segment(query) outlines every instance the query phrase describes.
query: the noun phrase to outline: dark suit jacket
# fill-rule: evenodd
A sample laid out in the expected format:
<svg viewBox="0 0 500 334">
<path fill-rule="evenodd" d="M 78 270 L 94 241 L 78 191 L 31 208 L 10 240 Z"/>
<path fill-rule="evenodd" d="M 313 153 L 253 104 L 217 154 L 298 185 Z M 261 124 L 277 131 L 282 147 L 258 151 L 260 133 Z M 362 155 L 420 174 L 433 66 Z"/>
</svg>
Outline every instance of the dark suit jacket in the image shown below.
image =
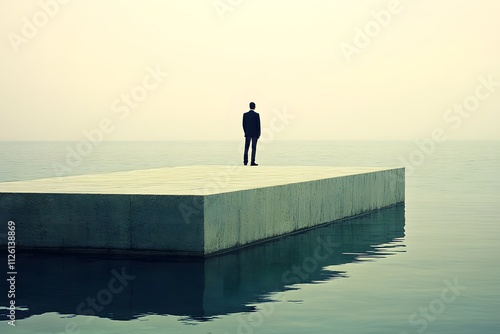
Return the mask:
<svg viewBox="0 0 500 334">
<path fill-rule="evenodd" d="M 245 135 L 245 137 L 260 137 L 261 133 L 261 129 L 260 118 L 259 114 L 252 110 L 249 111 L 243 114 L 243 127 Z"/>
</svg>

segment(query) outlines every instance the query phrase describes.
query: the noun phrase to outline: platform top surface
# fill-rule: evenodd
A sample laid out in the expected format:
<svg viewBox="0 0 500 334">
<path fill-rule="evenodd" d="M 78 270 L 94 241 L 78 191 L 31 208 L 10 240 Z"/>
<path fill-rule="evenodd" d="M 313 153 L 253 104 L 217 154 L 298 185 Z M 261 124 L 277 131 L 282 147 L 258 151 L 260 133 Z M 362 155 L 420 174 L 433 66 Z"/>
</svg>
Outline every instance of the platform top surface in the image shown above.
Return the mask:
<svg viewBox="0 0 500 334">
<path fill-rule="evenodd" d="M 393 169 L 395 167 L 340 167 L 318 166 L 188 166 L 186 167 L 172 167 L 107 173 L 103 174 L 82 175 L 43 179 L 0 183 L 0 193 L 52 193 L 101 194 L 133 194 L 164 195 L 207 195 L 235 191 L 304 182 Z"/>
</svg>

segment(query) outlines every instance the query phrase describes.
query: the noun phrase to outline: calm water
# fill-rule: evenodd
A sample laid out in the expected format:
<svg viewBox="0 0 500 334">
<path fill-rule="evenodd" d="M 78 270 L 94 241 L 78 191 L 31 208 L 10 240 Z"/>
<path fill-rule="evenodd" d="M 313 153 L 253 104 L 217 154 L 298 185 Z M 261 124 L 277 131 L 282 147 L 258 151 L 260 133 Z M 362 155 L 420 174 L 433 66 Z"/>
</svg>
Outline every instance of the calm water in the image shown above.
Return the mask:
<svg viewBox="0 0 500 334">
<path fill-rule="evenodd" d="M 500 275 L 498 239 L 500 235 L 500 142 L 447 142 L 420 154 L 414 142 L 261 142 L 257 161 L 263 165 L 390 166 L 407 164 L 406 203 L 355 219 L 344 221 L 202 261 L 162 258 L 148 259 L 106 258 L 90 256 L 24 254 L 17 259 L 18 268 L 16 301 L 22 308 L 17 311 L 17 326 L 13 329 L 5 322 L 6 288 L 5 280 L 0 280 L 0 333 L 345 333 L 500 333 Z M 207 164 L 241 164 L 240 144 L 233 142 L 206 142 L 104 143 L 82 158 L 66 161 L 68 149 L 75 148 L 77 143 L 0 143 L 0 182 L 34 179 L 59 175 L 82 174 L 171 166 Z M 122 277 L 122 284 L 110 287 L 109 282 L 118 275 Z M 401 160 L 413 160 L 413 167 Z"/>
</svg>

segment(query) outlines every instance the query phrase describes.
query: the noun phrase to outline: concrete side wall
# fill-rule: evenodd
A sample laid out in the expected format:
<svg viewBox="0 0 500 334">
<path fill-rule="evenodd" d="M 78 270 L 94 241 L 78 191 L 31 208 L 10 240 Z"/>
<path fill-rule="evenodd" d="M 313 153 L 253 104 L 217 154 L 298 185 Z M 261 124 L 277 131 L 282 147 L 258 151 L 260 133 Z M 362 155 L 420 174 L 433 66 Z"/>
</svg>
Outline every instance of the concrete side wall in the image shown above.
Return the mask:
<svg viewBox="0 0 500 334">
<path fill-rule="evenodd" d="M 398 168 L 367 173 L 273 187 L 269 187 L 205 196 L 205 253 L 208 254 L 229 248 L 243 245 L 332 221 L 356 215 L 402 202 L 404 202 L 404 168 Z"/>
<path fill-rule="evenodd" d="M 19 247 L 52 248 L 83 248 L 127 250 L 156 250 L 178 252 L 203 253 L 203 214 L 190 216 L 189 225 L 184 220 L 178 206 L 187 199 L 192 203 L 192 196 L 153 196 L 131 195 L 55 194 L 0 193 L 0 222 L 0 233 L 7 233 L 7 221 L 11 220 L 16 223 L 16 242 Z M 7 238 L 0 238 L 0 245 L 6 245 Z"/>
<path fill-rule="evenodd" d="M 16 241 L 19 247 L 55 247 L 96 248 L 109 247 L 121 249 L 128 248 L 130 244 L 129 197 L 124 195 L 111 196 L 107 195 L 95 195 L 91 196 L 79 194 L 33 194 L 19 193 L 9 194 L 1 193 L 0 198 L 0 214 L 2 221 L 11 220 L 16 223 Z"/>
<path fill-rule="evenodd" d="M 202 210 L 197 210 L 194 203 L 203 207 L 203 196 L 178 196 L 170 195 L 166 196 L 146 195 L 131 196 L 131 233 L 132 237 L 131 244 L 131 249 L 142 250 L 172 251 L 181 253 L 185 252 L 203 255 L 204 236 L 203 215 Z"/>
</svg>

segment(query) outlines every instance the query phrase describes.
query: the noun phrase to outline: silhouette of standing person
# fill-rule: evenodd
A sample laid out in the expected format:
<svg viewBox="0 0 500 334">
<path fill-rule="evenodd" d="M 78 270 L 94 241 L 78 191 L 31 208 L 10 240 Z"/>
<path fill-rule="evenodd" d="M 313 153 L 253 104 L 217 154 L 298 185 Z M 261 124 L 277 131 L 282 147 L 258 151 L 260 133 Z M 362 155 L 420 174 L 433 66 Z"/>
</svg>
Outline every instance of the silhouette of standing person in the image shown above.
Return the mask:
<svg viewBox="0 0 500 334">
<path fill-rule="evenodd" d="M 250 110 L 243 114 L 243 128 L 245 135 L 244 163 L 244 165 L 248 165 L 248 154 L 250 143 L 252 144 L 251 161 L 251 166 L 259 166 L 255 162 L 257 142 L 261 134 L 261 129 L 260 118 L 259 114 L 254 111 L 255 107 L 255 102 L 250 102 L 249 106 Z"/>
</svg>

